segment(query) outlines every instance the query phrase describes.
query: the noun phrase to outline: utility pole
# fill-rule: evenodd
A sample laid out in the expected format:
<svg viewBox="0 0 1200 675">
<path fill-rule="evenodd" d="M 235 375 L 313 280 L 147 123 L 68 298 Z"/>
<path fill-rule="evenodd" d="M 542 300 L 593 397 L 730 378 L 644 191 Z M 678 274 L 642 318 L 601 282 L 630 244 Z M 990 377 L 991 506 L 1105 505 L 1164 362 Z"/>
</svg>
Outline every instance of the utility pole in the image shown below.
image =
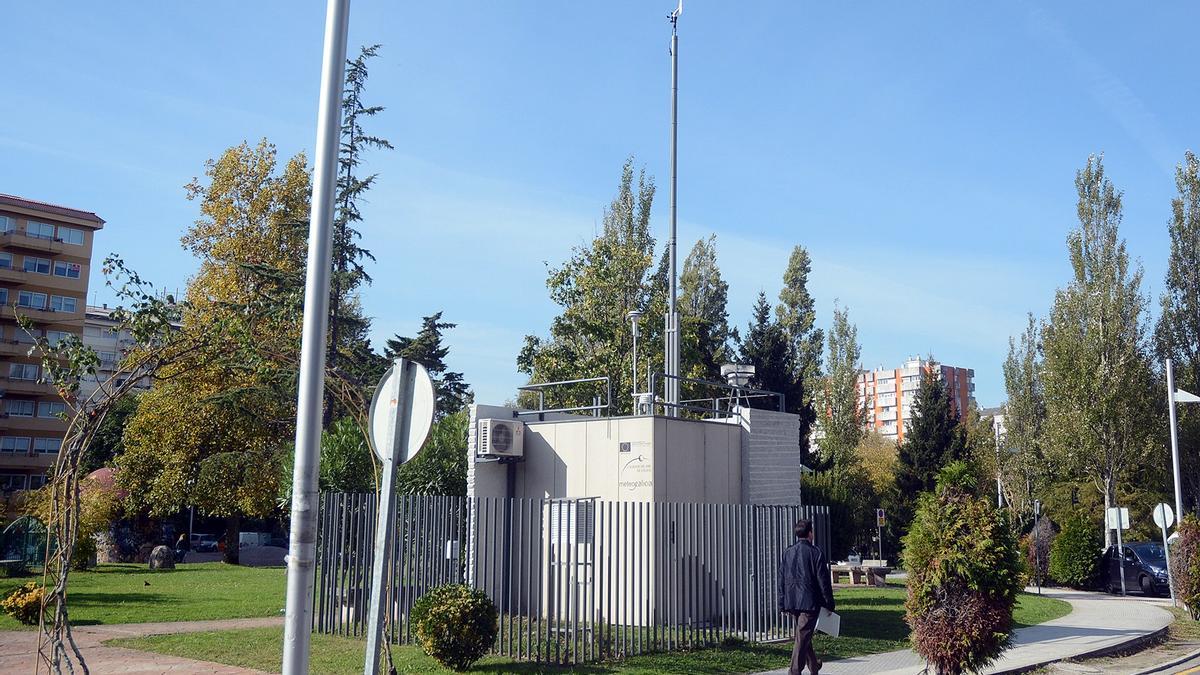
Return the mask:
<svg viewBox="0 0 1200 675">
<path fill-rule="evenodd" d="M 679 0 L 678 6 L 669 16 L 672 30 L 671 45 L 671 123 L 670 146 L 670 223 L 668 242 L 668 251 L 670 272 L 668 306 L 666 324 L 664 364 L 666 373 L 665 394 L 668 416 L 678 416 L 680 363 L 679 338 L 679 319 L 677 307 L 677 123 L 678 73 L 678 48 L 677 21 L 682 12 L 682 0 Z"/>
<path fill-rule="evenodd" d="M 1178 448 L 1177 431 L 1176 394 L 1174 380 L 1172 359 L 1167 358 L 1165 363 L 1167 383 L 1171 446 L 1173 466 L 1175 513 L 1177 518 L 1182 519 L 1183 515 L 1181 482 L 1180 459 Z"/>
<path fill-rule="evenodd" d="M 330 286 L 331 255 L 343 81 L 349 13 L 349 0 L 327 0 L 327 4 L 310 216 L 298 399 L 290 531 L 282 669 L 283 675 L 305 675 L 311 670 L 309 662 L 316 549 L 317 515 L 319 507 L 318 476 Z"/>
<path fill-rule="evenodd" d="M 994 431 L 995 441 L 996 473 L 996 482 L 997 508 L 1002 508 L 1003 504 L 1002 483 L 1001 479 L 1000 444 L 999 422 L 997 416 L 993 415 L 992 422 Z"/>
</svg>

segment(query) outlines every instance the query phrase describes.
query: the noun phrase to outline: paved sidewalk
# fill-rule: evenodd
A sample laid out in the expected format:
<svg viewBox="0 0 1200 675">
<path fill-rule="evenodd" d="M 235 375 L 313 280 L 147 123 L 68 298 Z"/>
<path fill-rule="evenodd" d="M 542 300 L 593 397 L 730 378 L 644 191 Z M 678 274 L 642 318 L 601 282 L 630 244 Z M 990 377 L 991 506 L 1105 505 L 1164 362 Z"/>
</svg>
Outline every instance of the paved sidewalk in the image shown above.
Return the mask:
<svg viewBox="0 0 1200 675">
<path fill-rule="evenodd" d="M 282 617 L 204 621 L 77 626 L 71 631 L 92 673 L 118 673 L 134 675 L 177 673 L 221 675 L 260 675 L 260 671 L 134 650 L 104 646 L 102 642 L 117 638 L 283 625 Z M 0 636 L 0 675 L 25 675 L 34 672 L 38 631 L 1 631 Z"/>
<path fill-rule="evenodd" d="M 1042 664 L 1055 660 L 1100 652 L 1153 633 L 1169 625 L 1175 617 L 1156 603 L 1101 594 L 1057 589 L 1046 590 L 1042 594 L 1069 602 L 1073 608 L 1071 614 L 1049 622 L 1015 631 L 1013 645 L 986 673 L 999 673 Z M 913 651 L 905 650 L 827 662 L 821 675 L 910 675 L 924 671 L 924 663 Z M 770 671 L 769 675 L 786 675 L 787 669 Z"/>
</svg>

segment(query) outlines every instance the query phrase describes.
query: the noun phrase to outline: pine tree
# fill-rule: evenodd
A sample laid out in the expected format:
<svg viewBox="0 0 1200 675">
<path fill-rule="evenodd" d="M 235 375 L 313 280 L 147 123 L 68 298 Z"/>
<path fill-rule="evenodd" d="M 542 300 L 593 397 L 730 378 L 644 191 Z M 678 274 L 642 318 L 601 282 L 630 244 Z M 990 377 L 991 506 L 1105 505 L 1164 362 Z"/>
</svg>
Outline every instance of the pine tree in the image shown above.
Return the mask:
<svg viewBox="0 0 1200 675">
<path fill-rule="evenodd" d="M 358 204 L 377 179 L 377 174 L 360 177 L 356 175 L 366 149 L 393 149 L 388 140 L 365 132 L 362 121 L 384 111 L 384 107 L 366 105 L 362 98 L 368 76 L 368 60 L 377 56 L 380 45 L 363 46 L 358 56 L 346 64 L 342 105 L 343 116 L 338 164 L 336 207 L 332 244 L 332 272 L 330 280 L 329 338 L 326 368 L 343 370 L 353 375 L 368 377 L 379 370 L 378 358 L 370 349 L 368 335 L 370 320 L 362 314 L 356 295 L 360 287 L 372 281 L 363 264 L 365 260 L 375 261 L 373 255 L 358 243 L 361 236 L 355 226 L 363 220 Z M 332 392 L 326 392 L 325 426 L 333 421 L 337 407 Z"/>
<path fill-rule="evenodd" d="M 785 404 L 790 406 L 792 397 L 798 397 L 793 376 L 794 369 L 793 351 L 785 331 L 780 324 L 772 319 L 771 308 L 764 292 L 760 292 L 744 338 L 738 341 L 739 359 L 741 363 L 755 366 L 755 374 L 752 383 L 755 388 L 784 394 Z M 778 400 L 771 397 L 750 398 L 751 408 L 778 409 Z"/>
<path fill-rule="evenodd" d="M 911 410 L 911 418 L 898 449 L 894 492 L 889 509 L 893 528 L 906 530 L 912 517 L 916 496 L 935 489 L 939 472 L 949 463 L 965 459 L 967 452 L 964 434 L 937 365 L 931 359 L 926 367 Z"/>
<path fill-rule="evenodd" d="M 433 380 L 437 397 L 437 418 L 458 412 L 473 400 L 469 385 L 465 382 L 462 373 L 450 371 L 445 361 L 450 347 L 443 345 L 443 331 L 453 328 L 458 324 L 441 321 L 443 311 L 423 318 L 422 327 L 414 338 L 398 336 L 388 340 L 385 353 L 388 359 L 400 357 L 419 363 L 425 367 Z"/>
</svg>

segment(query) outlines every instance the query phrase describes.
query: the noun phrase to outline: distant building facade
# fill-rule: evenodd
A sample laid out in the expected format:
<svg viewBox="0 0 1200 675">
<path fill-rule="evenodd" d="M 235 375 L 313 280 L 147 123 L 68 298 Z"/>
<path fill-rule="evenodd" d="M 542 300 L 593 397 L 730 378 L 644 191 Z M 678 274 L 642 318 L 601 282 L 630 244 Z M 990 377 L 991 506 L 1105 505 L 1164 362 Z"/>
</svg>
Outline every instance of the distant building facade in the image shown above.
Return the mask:
<svg viewBox="0 0 1200 675">
<path fill-rule="evenodd" d="M 35 334 L 54 342 L 69 334 L 82 335 L 94 235 L 105 223 L 96 213 L 0 194 L 0 492 L 9 493 L 43 486 L 47 470 L 55 463 L 67 427 L 61 416 L 66 406 L 55 387 L 44 382 L 40 357 L 27 355 L 34 338 L 21 328 L 15 317 L 24 316 L 32 322 Z"/>
<path fill-rule="evenodd" d="M 85 376 L 80 383 L 80 397 L 85 400 L 113 377 L 121 360 L 134 342 L 132 335 L 126 330 L 119 330 L 117 323 L 111 316 L 113 309 L 106 305 L 96 306 L 89 305 L 86 309 L 82 339 L 83 343 L 95 350 L 100 362 L 94 376 Z M 135 393 L 149 389 L 151 384 L 151 378 L 146 376 L 132 386 Z M 118 387 L 125 383 L 119 379 L 112 382 L 112 387 Z"/>
<path fill-rule="evenodd" d="M 911 415 L 911 410 L 924 372 L 936 366 L 947 386 L 952 408 L 961 416 L 974 401 L 974 370 L 932 362 L 918 357 L 909 358 L 900 368 L 860 372 L 857 389 L 860 401 L 864 402 L 867 409 L 866 426 L 887 438 L 896 442 L 902 441 Z"/>
</svg>

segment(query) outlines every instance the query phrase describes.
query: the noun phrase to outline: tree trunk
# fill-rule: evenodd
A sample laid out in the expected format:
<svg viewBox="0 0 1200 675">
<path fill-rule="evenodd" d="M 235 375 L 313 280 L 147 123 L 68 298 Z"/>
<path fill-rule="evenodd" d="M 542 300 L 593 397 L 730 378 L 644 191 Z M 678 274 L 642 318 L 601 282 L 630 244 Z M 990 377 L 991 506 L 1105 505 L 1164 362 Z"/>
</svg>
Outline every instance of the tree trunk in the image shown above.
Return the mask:
<svg viewBox="0 0 1200 675">
<path fill-rule="evenodd" d="M 1112 505 L 1112 495 L 1111 497 L 1112 483 L 1111 478 L 1106 477 L 1104 481 L 1104 544 L 1106 549 L 1113 545 L 1113 532 L 1107 521 L 1108 510 Z"/>
<path fill-rule="evenodd" d="M 226 544 L 222 559 L 224 563 L 234 565 L 240 564 L 240 515 L 227 516 L 226 525 L 225 540 Z"/>
</svg>

